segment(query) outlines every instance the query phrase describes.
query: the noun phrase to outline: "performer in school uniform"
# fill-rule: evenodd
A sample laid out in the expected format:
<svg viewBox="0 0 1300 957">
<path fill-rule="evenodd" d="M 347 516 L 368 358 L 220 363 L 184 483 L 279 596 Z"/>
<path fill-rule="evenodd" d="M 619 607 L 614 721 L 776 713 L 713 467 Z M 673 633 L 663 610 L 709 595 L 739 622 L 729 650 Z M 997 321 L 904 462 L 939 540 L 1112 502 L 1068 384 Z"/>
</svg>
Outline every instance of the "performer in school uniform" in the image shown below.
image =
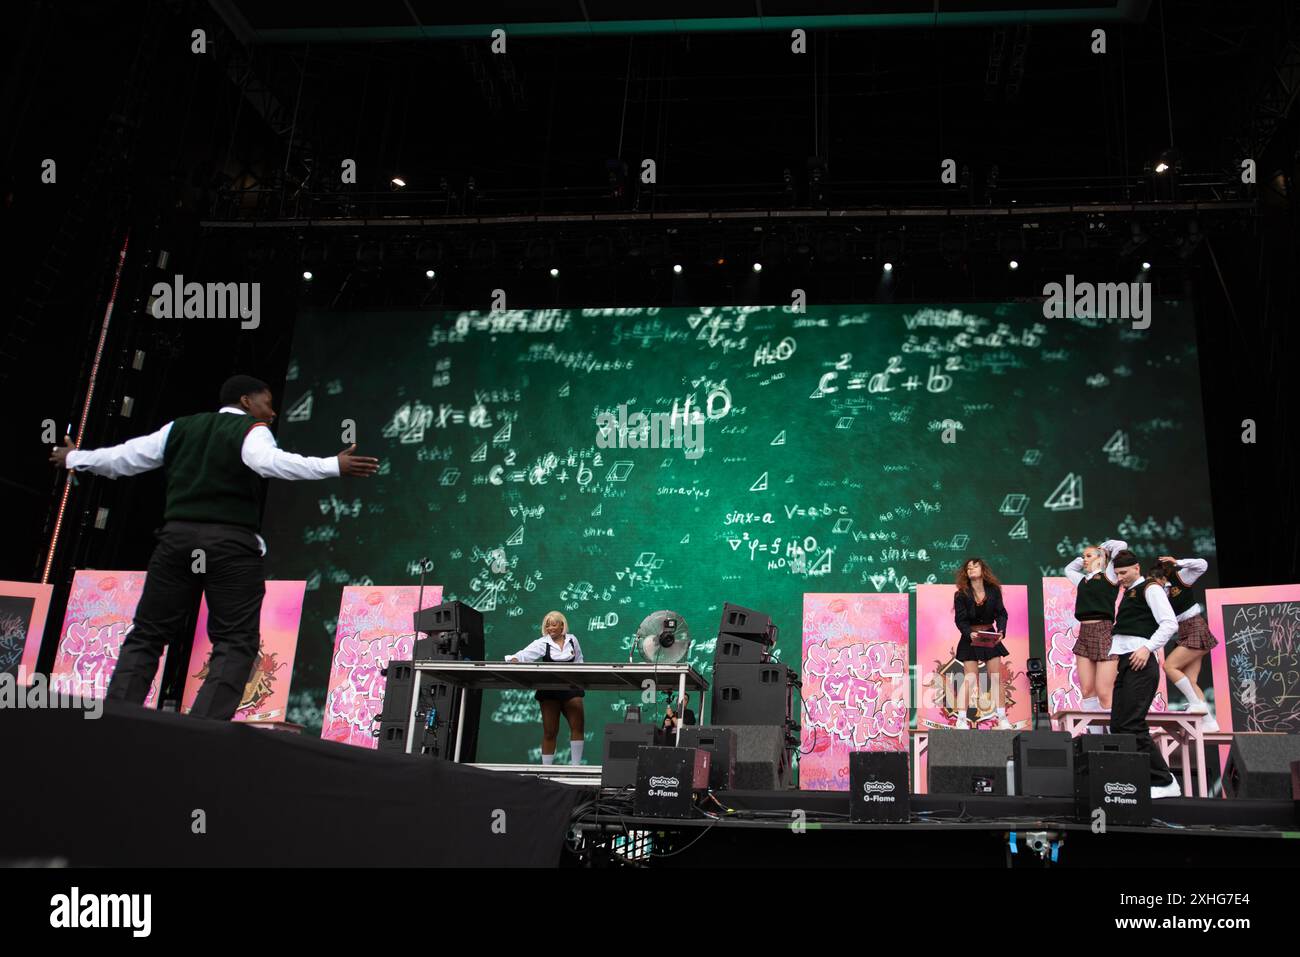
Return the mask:
<svg viewBox="0 0 1300 957">
<path fill-rule="evenodd" d="M 179 417 L 153 433 L 104 449 L 75 449 L 70 438 L 49 457 L 58 467 L 116 478 L 164 468 L 167 483 L 164 518 L 131 629 L 122 644 L 106 697 L 138 704 L 145 701 L 165 646 L 174 646 L 202 594 L 207 597 L 212 651 L 207 677 L 190 712 L 194 716 L 228 721 L 238 709 L 260 645 L 260 612 L 265 592 L 263 560 L 267 547 L 259 534 L 262 479 L 307 480 L 376 474 L 378 459 L 355 454 L 355 445 L 331 457 L 307 457 L 279 450 L 268 426 L 275 416 L 270 388 L 263 381 L 237 374 L 221 385 L 218 411 Z M 204 555 L 204 571 L 195 571 L 195 555 Z"/>
<path fill-rule="evenodd" d="M 1138 559 L 1130 550 L 1122 550 L 1113 557 L 1112 562 L 1122 590 L 1113 626 L 1111 652 L 1119 656 L 1117 675 L 1112 697 L 1110 730 L 1115 734 L 1130 734 L 1136 736 L 1138 749 L 1149 756 L 1152 799 L 1180 796 L 1181 790 L 1151 738 L 1147 721 L 1147 716 L 1158 687 L 1159 670 L 1154 657 L 1177 632 L 1178 626 L 1173 610 L 1163 588 L 1154 581 L 1143 577 Z"/>
<path fill-rule="evenodd" d="M 1215 714 L 1209 709 L 1198 681 L 1202 660 L 1219 642 L 1211 633 L 1201 605 L 1191 586 L 1208 569 L 1208 563 L 1201 558 L 1177 559 L 1163 555 L 1150 576 L 1164 586 L 1178 623 L 1176 646 L 1166 658 L 1164 668 L 1169 680 L 1183 693 L 1187 700 L 1186 713 L 1205 715 L 1201 724 L 1206 732 L 1217 732 L 1219 728 Z"/>
<path fill-rule="evenodd" d="M 556 748 L 560 714 L 564 715 L 570 729 L 571 765 L 580 765 L 583 753 L 585 717 L 583 703 L 584 691 L 580 689 L 563 691 L 537 691 L 534 696 L 540 705 L 543 725 L 542 760 L 543 765 L 553 765 Z M 568 631 L 567 619 L 560 611 L 551 611 L 545 617 L 543 623 L 543 635 L 515 654 L 507 657 L 506 661 L 531 662 L 536 661 L 582 663 L 584 659 L 580 645 L 576 637 Z"/>
<path fill-rule="evenodd" d="M 964 730 L 970 727 L 967 710 L 977 691 L 979 663 L 985 662 L 990 691 L 994 696 L 998 730 L 1009 730 L 1013 727 L 1006 718 L 1005 695 L 1008 682 L 1004 659 L 1010 655 L 1001 640 L 991 646 L 976 645 L 972 640 L 971 631 L 995 631 L 1005 634 L 1008 615 L 1002 599 L 1000 583 L 981 558 L 970 558 L 959 568 L 956 578 L 957 589 L 954 600 L 954 618 L 961 635 L 954 657 L 963 665 L 964 674 L 957 701 L 956 729 Z"/>
<path fill-rule="evenodd" d="M 1099 546 L 1089 545 L 1064 570 L 1066 576 L 1076 588 L 1075 618 L 1079 623 L 1079 634 L 1073 648 L 1082 696 L 1081 709 L 1087 711 L 1109 711 L 1118 665 L 1118 656 L 1110 652 L 1111 635 L 1116 602 L 1120 588 L 1111 559 L 1114 554 L 1127 549 L 1127 543 L 1121 540 L 1107 540 Z"/>
</svg>

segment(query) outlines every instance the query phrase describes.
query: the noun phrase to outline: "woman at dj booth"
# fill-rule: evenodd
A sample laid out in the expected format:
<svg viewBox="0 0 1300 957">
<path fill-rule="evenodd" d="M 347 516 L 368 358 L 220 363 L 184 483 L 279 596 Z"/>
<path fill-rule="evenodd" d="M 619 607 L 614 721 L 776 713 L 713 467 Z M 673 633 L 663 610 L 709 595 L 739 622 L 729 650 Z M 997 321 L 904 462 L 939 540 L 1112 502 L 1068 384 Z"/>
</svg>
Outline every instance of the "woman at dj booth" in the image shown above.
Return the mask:
<svg viewBox="0 0 1300 957">
<path fill-rule="evenodd" d="M 555 691 L 536 691 L 535 696 L 541 708 L 543 730 L 542 747 L 542 764 L 553 765 L 557 741 L 560 715 L 564 715 L 570 731 L 571 765 L 580 765 L 583 753 L 585 716 L 583 703 L 584 691 L 579 689 Z M 515 654 L 505 658 L 508 662 L 529 662 L 582 663 L 584 659 L 577 637 L 568 632 L 567 617 L 559 611 L 551 611 L 544 618 L 542 628 L 544 634 Z"/>
</svg>

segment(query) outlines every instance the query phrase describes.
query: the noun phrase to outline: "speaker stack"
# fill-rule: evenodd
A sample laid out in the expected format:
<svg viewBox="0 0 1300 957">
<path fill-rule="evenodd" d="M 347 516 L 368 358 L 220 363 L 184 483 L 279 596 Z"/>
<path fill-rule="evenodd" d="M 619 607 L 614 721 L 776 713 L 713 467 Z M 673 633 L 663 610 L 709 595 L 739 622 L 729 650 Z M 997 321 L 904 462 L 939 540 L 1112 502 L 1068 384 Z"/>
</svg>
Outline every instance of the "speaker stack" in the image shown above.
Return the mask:
<svg viewBox="0 0 1300 957">
<path fill-rule="evenodd" d="M 464 660 L 485 661 L 484 623 L 482 613 L 460 601 L 455 601 L 428 608 L 416 613 L 413 619 L 414 629 L 427 637 L 416 637 L 414 659 L 418 661 L 439 660 Z"/>
<path fill-rule="evenodd" d="M 414 618 L 415 630 L 426 634 L 415 641 L 412 660 L 391 660 L 385 670 L 386 686 L 377 734 L 380 750 L 404 751 L 415 676 L 413 663 L 443 660 L 483 660 L 485 648 L 483 618 L 480 612 L 461 602 L 451 602 L 417 612 Z M 416 707 L 416 739 L 410 753 L 455 759 L 454 733 L 461 707 L 465 710 L 459 754 L 462 762 L 475 760 L 482 699 L 482 689 L 466 689 L 462 699 L 460 685 L 439 681 L 426 675 L 421 678 L 419 700 Z"/>
<path fill-rule="evenodd" d="M 1293 797 L 1292 763 L 1300 760 L 1300 734 L 1240 733 L 1233 736 L 1224 774 L 1224 790 L 1229 798 L 1289 800 Z"/>
<path fill-rule="evenodd" d="M 797 702 L 801 683 L 797 674 L 785 665 L 771 660 L 779 631 L 767 614 L 726 602 L 723 609 L 715 651 L 711 696 L 711 726 L 698 729 L 716 752 L 712 768 L 715 783 L 740 789 L 778 789 L 787 786 L 790 776 L 789 750 L 798 745 Z M 682 744 L 686 743 L 686 727 Z"/>
</svg>

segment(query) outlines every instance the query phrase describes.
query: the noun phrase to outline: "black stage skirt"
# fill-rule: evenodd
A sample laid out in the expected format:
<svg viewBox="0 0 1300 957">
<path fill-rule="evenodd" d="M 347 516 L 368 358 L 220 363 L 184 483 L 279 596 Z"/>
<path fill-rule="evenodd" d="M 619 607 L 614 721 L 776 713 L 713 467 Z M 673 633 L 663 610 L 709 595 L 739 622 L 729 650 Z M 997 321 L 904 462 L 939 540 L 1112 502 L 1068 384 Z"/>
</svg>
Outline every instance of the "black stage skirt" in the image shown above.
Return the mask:
<svg viewBox="0 0 1300 957">
<path fill-rule="evenodd" d="M 566 701 L 572 698 L 585 696 L 585 690 L 573 689 L 571 690 L 555 690 L 539 691 L 535 692 L 535 698 L 538 702 L 547 701 Z"/>
</svg>

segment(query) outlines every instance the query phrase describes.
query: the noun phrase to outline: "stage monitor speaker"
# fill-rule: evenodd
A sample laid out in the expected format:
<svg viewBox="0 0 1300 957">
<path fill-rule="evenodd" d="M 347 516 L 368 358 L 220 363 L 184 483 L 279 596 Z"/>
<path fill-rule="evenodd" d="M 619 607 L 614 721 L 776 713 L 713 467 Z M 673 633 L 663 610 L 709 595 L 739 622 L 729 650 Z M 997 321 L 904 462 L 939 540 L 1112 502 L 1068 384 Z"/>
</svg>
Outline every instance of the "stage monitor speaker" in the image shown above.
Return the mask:
<svg viewBox="0 0 1300 957">
<path fill-rule="evenodd" d="M 736 768 L 736 731 L 732 728 L 705 726 L 682 726 L 680 737 L 680 747 L 710 751 L 710 773 L 709 788 L 716 791 L 729 790 L 734 787 Z"/>
<path fill-rule="evenodd" d="M 752 725 L 734 726 L 736 749 L 734 790 L 780 790 L 792 786 L 789 759 L 787 726 L 779 724 L 766 726 Z"/>
<path fill-rule="evenodd" d="M 643 746 L 638 749 L 635 791 L 633 799 L 634 813 L 639 816 L 670 818 L 689 818 L 694 816 L 694 796 L 708 788 L 710 755 L 708 751 L 689 748 Z"/>
<path fill-rule="evenodd" d="M 725 603 L 718 632 L 736 637 L 746 638 L 769 647 L 776 645 L 778 629 L 769 616 L 763 613 L 729 603 Z"/>
<path fill-rule="evenodd" d="M 483 615 L 464 602 L 454 601 L 422 610 L 413 615 L 414 629 L 428 637 L 417 638 L 413 654 L 414 660 L 484 660 L 485 650 Z"/>
<path fill-rule="evenodd" d="M 1151 805 L 1150 762 L 1147 754 L 1139 752 L 1112 752 L 1090 751 L 1077 767 L 1075 798 L 1078 823 L 1093 824 L 1093 814 L 1099 809 L 1104 812 L 1104 825 L 1149 826 L 1151 822 Z"/>
<path fill-rule="evenodd" d="M 907 822 L 910 818 L 910 782 L 907 751 L 856 751 L 849 754 L 850 786 L 850 823 Z"/>
<path fill-rule="evenodd" d="M 1224 772 L 1224 790 L 1228 797 L 1247 799 L 1270 799 L 1287 800 L 1291 798 L 1291 780 L 1290 763 L 1300 758 L 1300 734 L 1243 733 L 1234 735 Z"/>
<path fill-rule="evenodd" d="M 714 669 L 712 693 L 712 723 L 719 726 L 742 725 L 775 725 L 797 721 L 798 715 L 794 713 L 795 689 L 800 683 L 798 677 L 788 666 L 778 663 L 760 664 L 717 664 Z"/>
<path fill-rule="evenodd" d="M 459 687 L 424 676 L 421 680 L 420 700 L 416 710 L 416 740 L 411 753 L 449 759 L 455 759 L 454 733 L 458 719 L 457 709 L 462 704 L 456 698 Z M 383 707 L 379 716 L 378 745 L 380 750 L 405 751 L 407 723 L 409 719 L 414 673 L 411 661 L 395 660 L 388 663 Z M 481 710 L 482 690 L 474 689 L 464 694 L 465 719 L 463 723 L 460 756 L 462 763 L 475 761 Z"/>
<path fill-rule="evenodd" d="M 1007 763 L 1013 752 L 1013 740 L 1018 732 L 1011 731 L 934 729 L 929 733 L 927 751 L 927 781 L 929 794 L 978 794 L 1007 795 Z"/>
<path fill-rule="evenodd" d="M 605 724 L 602 752 L 601 773 L 601 786 L 605 788 L 627 788 L 636 786 L 638 752 L 640 747 L 653 745 L 656 725 L 649 723 L 623 722 Z"/>
<path fill-rule="evenodd" d="M 761 664 L 770 662 L 771 658 L 768 646 L 748 638 L 720 633 L 717 639 L 714 659 L 715 667 L 720 664 Z"/>
<path fill-rule="evenodd" d="M 1014 779 L 1016 796 L 1038 796 L 1071 797 L 1075 792 L 1074 769 L 1074 753 L 1071 735 L 1067 732 L 1038 730 L 1020 732 L 1013 740 Z"/>
</svg>

